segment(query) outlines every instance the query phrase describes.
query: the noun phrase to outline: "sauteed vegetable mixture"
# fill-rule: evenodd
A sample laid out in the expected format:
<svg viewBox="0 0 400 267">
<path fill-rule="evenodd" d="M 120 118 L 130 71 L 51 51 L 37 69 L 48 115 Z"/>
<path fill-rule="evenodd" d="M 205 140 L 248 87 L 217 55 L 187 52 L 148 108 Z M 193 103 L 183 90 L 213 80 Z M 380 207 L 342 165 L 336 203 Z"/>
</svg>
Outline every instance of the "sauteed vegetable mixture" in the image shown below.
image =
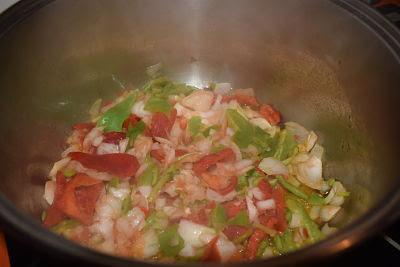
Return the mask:
<svg viewBox="0 0 400 267">
<path fill-rule="evenodd" d="M 48 175 L 44 197 L 50 206 L 43 214 L 43 225 L 53 231 L 85 246 L 117 255 L 165 262 L 186 261 L 214 261 L 221 262 L 259 259 L 284 254 L 322 239 L 336 229 L 327 225 L 340 210 L 348 193 L 340 182 L 332 178 L 324 180 L 322 169 L 323 147 L 317 143 L 317 135 L 295 122 L 282 123 L 280 114 L 273 106 L 257 101 L 252 89 L 232 89 L 229 83 L 212 84 L 203 90 L 161 77 L 156 77 L 146 83 L 142 89 L 126 91 L 112 102 L 97 100 L 90 109 L 91 121 L 74 124 L 72 133 L 67 140 L 67 147 Z"/>
</svg>

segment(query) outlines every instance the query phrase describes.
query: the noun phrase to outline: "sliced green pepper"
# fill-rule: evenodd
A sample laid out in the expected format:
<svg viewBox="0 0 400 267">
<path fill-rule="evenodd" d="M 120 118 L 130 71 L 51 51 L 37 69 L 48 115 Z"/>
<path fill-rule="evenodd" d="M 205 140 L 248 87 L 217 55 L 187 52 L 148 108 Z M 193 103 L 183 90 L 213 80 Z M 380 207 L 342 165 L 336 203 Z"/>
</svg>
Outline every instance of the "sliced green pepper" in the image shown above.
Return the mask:
<svg viewBox="0 0 400 267">
<path fill-rule="evenodd" d="M 286 204 L 289 210 L 293 213 L 295 213 L 299 215 L 302 223 L 307 230 L 309 237 L 310 241 L 314 242 L 319 240 L 323 238 L 324 237 L 323 233 L 319 230 L 318 226 L 309 216 L 305 209 L 299 201 L 292 197 L 288 196 L 287 198 L 286 196 Z"/>
<path fill-rule="evenodd" d="M 274 157 L 279 160 L 282 161 L 288 158 L 293 152 L 293 151 L 297 146 L 297 144 L 292 133 L 284 129 L 279 134 L 279 138 L 276 150 L 274 154 Z"/>
<path fill-rule="evenodd" d="M 240 211 L 237 215 L 232 218 L 228 220 L 227 224 L 230 225 L 232 225 L 245 226 L 245 227 L 250 225 L 249 217 L 248 216 L 247 212 L 243 211 Z"/>
<path fill-rule="evenodd" d="M 154 185 L 157 181 L 158 177 L 158 170 L 157 166 L 153 161 L 149 162 L 148 166 L 141 176 L 139 177 L 138 184 L 140 186 L 150 186 Z"/>
<path fill-rule="evenodd" d="M 137 92 L 132 92 L 127 98 L 118 104 L 107 110 L 99 120 L 96 126 L 104 127 L 104 131 L 107 132 L 113 131 L 120 132 L 122 131 L 123 122 L 127 119 L 131 112 L 131 108 L 135 102 L 137 98 Z"/>
<path fill-rule="evenodd" d="M 169 181 L 173 178 L 173 177 L 179 170 L 180 163 L 179 162 L 175 162 L 168 167 L 160 177 L 156 183 L 153 187 L 153 188 L 148 199 L 149 203 L 151 203 L 155 200 L 159 193 L 162 187 Z"/>
<path fill-rule="evenodd" d="M 178 232 L 178 225 L 173 225 L 169 227 L 159 235 L 160 249 L 163 253 L 165 256 L 169 256 L 173 257 L 179 254 L 179 253 L 182 249 L 184 246 L 184 240 L 180 236 Z"/>
<path fill-rule="evenodd" d="M 318 194 L 314 192 L 312 193 L 311 194 L 308 199 L 308 202 L 313 205 L 321 205 L 325 204 L 325 199 L 321 196 Z"/>
<path fill-rule="evenodd" d="M 121 211 L 122 215 L 127 215 L 127 214 L 132 208 L 132 202 L 130 194 L 128 196 L 123 199 L 121 206 Z"/>
<path fill-rule="evenodd" d="M 261 258 L 265 250 L 269 245 L 268 241 L 267 240 L 263 240 L 263 242 L 262 240 L 257 250 L 256 258 L 257 256 L 257 258 Z"/>
<path fill-rule="evenodd" d="M 201 132 L 205 125 L 201 122 L 201 117 L 197 116 L 192 116 L 188 122 L 188 127 L 191 137 L 194 137 L 201 133 Z"/>
<path fill-rule="evenodd" d="M 219 204 L 217 204 L 215 208 L 212 210 L 211 215 L 211 225 L 218 231 L 219 231 L 224 228 L 225 224 L 226 224 L 227 218 L 224 208 Z"/>
<path fill-rule="evenodd" d="M 172 106 L 166 98 L 151 97 L 146 103 L 144 109 L 150 112 L 160 112 L 167 113 L 171 111 L 172 107 Z"/>
<path fill-rule="evenodd" d="M 132 127 L 130 126 L 127 133 L 127 137 L 129 138 L 129 147 L 132 147 L 135 140 L 138 136 L 144 132 L 146 126 L 144 122 L 143 121 L 139 121 Z"/>
<path fill-rule="evenodd" d="M 72 169 L 65 169 L 63 174 L 64 174 L 65 177 L 69 178 L 75 175 L 76 173 L 76 171 Z"/>
<path fill-rule="evenodd" d="M 67 231 L 73 229 L 81 224 L 77 221 L 72 219 L 67 219 L 69 220 L 64 220 L 59 223 L 51 228 L 51 230 L 58 234 L 65 234 L 66 232 Z"/>
<path fill-rule="evenodd" d="M 276 177 L 279 183 L 286 189 L 290 192 L 292 193 L 298 197 L 303 199 L 306 200 L 308 199 L 308 195 L 302 191 L 298 188 L 286 181 L 282 176 L 278 175 Z"/>
<path fill-rule="evenodd" d="M 151 213 L 146 220 L 146 225 L 155 229 L 160 230 L 164 229 L 168 224 L 168 217 L 164 212 L 160 211 L 156 211 L 152 213 Z"/>
<path fill-rule="evenodd" d="M 244 189 L 248 186 L 248 180 L 246 176 L 247 175 L 242 175 L 238 177 L 238 181 L 235 189 L 236 191 L 240 191 Z"/>
</svg>

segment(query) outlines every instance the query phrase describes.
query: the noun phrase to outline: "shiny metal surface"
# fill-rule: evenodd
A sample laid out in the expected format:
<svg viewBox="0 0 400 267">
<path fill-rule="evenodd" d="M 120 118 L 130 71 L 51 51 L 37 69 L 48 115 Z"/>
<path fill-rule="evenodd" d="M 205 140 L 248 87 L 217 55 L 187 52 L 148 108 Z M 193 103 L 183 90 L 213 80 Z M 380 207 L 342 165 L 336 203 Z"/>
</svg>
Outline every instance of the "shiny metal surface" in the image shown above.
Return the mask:
<svg viewBox="0 0 400 267">
<path fill-rule="evenodd" d="M 140 86 L 145 80 L 145 67 L 161 61 L 170 77 L 201 87 L 210 81 L 232 82 L 235 87 L 253 87 L 261 100 L 275 105 L 282 113 L 285 119 L 297 121 L 318 133 L 326 150 L 325 176 L 340 178 L 351 192 L 343 212 L 336 221 L 336 225 L 350 227 L 324 245 L 326 255 L 350 246 L 361 237 L 349 235 L 352 221 L 369 219 L 359 217 L 383 208 L 382 200 L 392 205 L 399 193 L 398 165 L 400 161 L 398 132 L 400 123 L 397 108 L 399 100 L 400 66 L 394 46 L 389 47 L 372 26 L 330 1 L 306 0 L 302 1 L 224 0 L 168 0 L 114 0 L 59 1 L 46 5 L 15 26 L 0 38 L 0 153 L 2 171 L 0 189 L 3 195 L 22 211 L 37 221 L 45 204 L 42 195 L 46 173 L 63 149 L 63 140 L 69 132 L 70 124 L 86 119 L 88 106 L 99 97 L 112 98 L 125 86 Z M 61 247 L 70 253 L 78 251 L 69 243 L 46 235 L 46 243 L 62 242 Z M 369 227 L 379 225 L 377 218 L 368 222 Z M 274 258 L 274 264 L 285 262 Z M 305 258 L 314 252 L 304 252 Z M 334 1 L 343 4 L 351 1 Z M 118 261 L 123 265 L 128 262 Z"/>
</svg>

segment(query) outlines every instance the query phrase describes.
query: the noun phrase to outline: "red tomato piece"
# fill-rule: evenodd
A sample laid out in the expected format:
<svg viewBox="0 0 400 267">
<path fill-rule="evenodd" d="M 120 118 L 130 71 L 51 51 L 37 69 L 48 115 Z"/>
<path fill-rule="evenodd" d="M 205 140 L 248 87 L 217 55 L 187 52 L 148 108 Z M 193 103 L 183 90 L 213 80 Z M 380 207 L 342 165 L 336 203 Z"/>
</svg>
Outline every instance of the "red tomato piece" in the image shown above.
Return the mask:
<svg viewBox="0 0 400 267">
<path fill-rule="evenodd" d="M 202 258 L 202 261 L 207 262 L 221 262 L 221 257 L 216 244 L 218 240 L 218 236 L 216 236 L 208 243 L 207 248 L 206 248 Z"/>
<path fill-rule="evenodd" d="M 99 155 L 91 154 L 80 152 L 72 152 L 68 155 L 73 160 L 80 162 L 83 166 L 90 169 L 94 169 L 101 172 L 106 172 L 113 175 L 123 178 L 129 177 L 135 174 L 139 167 L 139 163 L 135 156 L 129 154 L 121 153 L 107 154 Z"/>
<path fill-rule="evenodd" d="M 254 260 L 256 257 L 258 248 L 260 244 L 266 237 L 266 233 L 259 229 L 256 229 L 250 237 L 245 250 L 245 258 L 248 260 Z"/>
<path fill-rule="evenodd" d="M 234 97 L 239 104 L 244 105 L 255 107 L 258 107 L 259 105 L 259 104 L 254 96 L 245 95 L 241 94 L 235 94 Z"/>
<path fill-rule="evenodd" d="M 103 134 L 104 136 L 103 142 L 107 143 L 118 144 L 119 144 L 120 141 L 126 138 L 126 134 L 123 132 L 108 132 Z"/>
<path fill-rule="evenodd" d="M 286 206 L 285 201 L 285 190 L 279 185 L 277 185 L 275 189 L 273 191 L 272 196 L 275 201 L 276 205 L 276 217 L 278 221 L 277 224 L 277 230 L 282 232 L 286 229 L 287 225 L 287 223 L 285 215 L 285 210 Z"/>
<path fill-rule="evenodd" d="M 93 178 L 84 174 L 78 174 L 73 178 L 66 183 L 65 189 L 60 199 L 57 203 L 57 208 L 69 217 L 73 218 L 85 224 L 91 224 L 95 204 L 100 194 L 103 189 L 104 185 L 102 181 Z"/>
<path fill-rule="evenodd" d="M 223 232 L 227 237 L 229 240 L 234 241 L 243 235 L 248 231 L 248 228 L 241 226 L 233 225 L 231 225 L 224 228 Z"/>
<path fill-rule="evenodd" d="M 65 219 L 66 219 L 66 217 L 63 212 L 56 208 L 54 204 L 48 208 L 46 212 L 46 216 L 44 222 L 43 220 L 43 225 L 47 228 L 49 228 L 56 225 Z"/>
<path fill-rule="evenodd" d="M 152 119 L 150 132 L 153 137 L 157 137 L 168 138 L 168 136 L 172 127 L 169 119 L 165 114 L 160 112 L 157 112 L 153 114 Z"/>
<path fill-rule="evenodd" d="M 165 157 L 165 154 L 163 150 L 161 149 L 154 149 L 156 150 L 151 150 L 150 153 L 151 156 L 160 162 L 164 161 Z"/>
<path fill-rule="evenodd" d="M 91 130 L 95 127 L 95 124 L 90 122 L 88 123 L 78 123 L 74 125 L 73 124 L 73 128 L 74 130 L 85 131 L 89 132 Z"/>
<path fill-rule="evenodd" d="M 67 182 L 65 177 L 62 172 L 58 172 L 56 176 L 56 189 L 55 191 L 53 205 L 57 206 L 59 201 L 60 201 L 62 196 L 64 193 L 66 185 Z"/>
<path fill-rule="evenodd" d="M 201 175 L 202 173 L 207 171 L 207 170 L 218 162 L 226 162 L 235 160 L 236 158 L 235 154 L 232 149 L 228 148 L 226 148 L 216 153 L 207 155 L 203 157 L 199 160 L 193 164 L 193 170 L 197 175 Z"/>
<path fill-rule="evenodd" d="M 187 126 L 187 122 L 188 122 L 186 118 L 182 117 L 181 119 L 180 117 L 179 124 L 180 128 L 183 130 L 185 130 Z"/>
<path fill-rule="evenodd" d="M 194 213 L 191 213 L 188 217 L 187 215 L 187 219 L 195 223 L 207 226 L 209 222 L 208 216 L 207 215 L 205 211 L 205 209 L 201 209 Z"/>
<path fill-rule="evenodd" d="M 267 121 L 273 125 L 277 125 L 281 120 L 281 116 L 279 112 L 270 105 L 264 104 L 263 103 L 260 107 L 259 111 L 260 115 L 264 117 Z"/>
<path fill-rule="evenodd" d="M 246 210 L 247 206 L 246 207 L 246 202 L 243 200 L 234 200 L 232 201 L 226 202 L 222 204 L 228 218 L 231 218 L 237 215 L 239 212 L 244 211 Z"/>
<path fill-rule="evenodd" d="M 278 221 L 277 217 L 276 210 L 267 210 L 262 214 L 258 216 L 260 223 L 264 225 L 269 228 L 274 229 L 276 230 L 277 228 Z"/>
<path fill-rule="evenodd" d="M 130 114 L 128 118 L 123 122 L 123 129 L 128 130 L 131 125 L 131 127 L 134 126 L 140 119 L 139 117 L 133 114 Z"/>
<path fill-rule="evenodd" d="M 222 194 L 220 195 L 225 195 L 229 193 L 234 190 L 237 184 L 238 179 L 237 178 L 236 176 L 232 176 L 231 178 L 230 176 L 229 185 L 224 188 L 218 190 L 218 193 Z"/>
<path fill-rule="evenodd" d="M 188 151 L 183 149 L 176 149 L 175 152 L 175 156 L 178 157 L 182 156 L 188 153 Z"/>
<path fill-rule="evenodd" d="M 272 192 L 273 190 L 269 182 L 264 179 L 261 179 L 258 185 L 259 188 L 263 193 L 267 199 L 272 198 Z"/>
</svg>

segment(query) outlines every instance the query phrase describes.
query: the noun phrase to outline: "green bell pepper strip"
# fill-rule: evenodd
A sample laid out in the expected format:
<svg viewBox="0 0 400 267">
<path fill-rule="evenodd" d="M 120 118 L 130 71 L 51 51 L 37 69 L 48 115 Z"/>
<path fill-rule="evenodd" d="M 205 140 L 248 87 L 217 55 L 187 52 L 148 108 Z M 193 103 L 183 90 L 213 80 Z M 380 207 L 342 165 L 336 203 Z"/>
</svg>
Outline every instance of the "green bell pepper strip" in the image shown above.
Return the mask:
<svg viewBox="0 0 400 267">
<path fill-rule="evenodd" d="M 179 254 L 179 253 L 182 249 L 184 246 L 184 240 L 180 236 L 178 232 L 178 225 L 173 225 L 169 227 L 159 235 L 160 249 L 163 253 L 165 256 L 169 256 L 173 257 Z"/>
<path fill-rule="evenodd" d="M 172 107 L 172 106 L 167 99 L 164 98 L 152 97 L 146 102 L 144 109 L 150 112 L 160 112 L 167 113 L 171 111 Z"/>
<path fill-rule="evenodd" d="M 132 127 L 130 126 L 127 132 L 127 136 L 129 139 L 129 147 L 132 147 L 135 140 L 138 136 L 144 132 L 146 126 L 144 122 L 143 121 L 139 121 Z"/>
<path fill-rule="evenodd" d="M 253 232 L 253 230 L 249 228 L 247 231 L 232 241 L 236 244 L 240 244 L 247 240 L 252 234 Z"/>
<path fill-rule="evenodd" d="M 149 203 L 151 203 L 155 200 L 163 186 L 169 181 L 173 178 L 173 177 L 179 170 L 180 163 L 178 162 L 176 162 L 174 163 L 168 167 L 160 177 L 154 186 L 150 194 L 148 199 Z"/>
<path fill-rule="evenodd" d="M 67 219 L 69 220 L 64 220 L 59 223 L 51 228 L 52 231 L 58 234 L 63 234 L 67 231 L 73 229 L 81 224 L 77 221 L 72 219 Z"/>
<path fill-rule="evenodd" d="M 227 221 L 228 226 L 229 225 L 233 225 L 242 226 L 246 227 L 250 225 L 249 216 L 248 218 L 247 212 L 243 211 L 240 211 L 237 215 Z"/>
<path fill-rule="evenodd" d="M 309 236 L 309 240 L 313 242 L 320 240 L 324 237 L 323 233 L 319 230 L 318 226 L 309 216 L 305 209 L 299 201 L 292 197 L 288 196 L 286 198 L 286 204 L 288 209 L 293 213 L 295 213 L 299 215 L 302 223 L 307 230 Z"/>
<path fill-rule="evenodd" d="M 278 175 L 276 177 L 279 183 L 287 190 L 298 197 L 303 199 L 306 200 L 308 199 L 308 195 L 296 187 L 285 180 L 282 176 Z"/>
<path fill-rule="evenodd" d="M 108 132 L 112 131 L 121 132 L 123 123 L 128 117 L 131 113 L 131 109 L 137 98 L 138 92 L 132 92 L 127 96 L 125 100 L 114 106 L 105 112 L 101 117 L 97 123 L 97 126 L 104 127 L 104 132 Z"/>
<path fill-rule="evenodd" d="M 138 185 L 141 186 L 152 186 L 157 182 L 158 176 L 158 170 L 157 166 L 154 162 L 150 161 L 147 168 L 139 178 L 138 181 Z"/>
<path fill-rule="evenodd" d="M 321 196 L 318 194 L 314 192 L 308 197 L 308 202 L 313 205 L 324 205 L 325 203 L 325 199 Z"/>
<path fill-rule="evenodd" d="M 261 258 L 265 250 L 268 246 L 269 245 L 267 240 L 263 240 L 263 242 L 262 240 L 257 250 L 256 258 L 257 256 L 257 258 Z"/>
<path fill-rule="evenodd" d="M 197 116 L 192 116 L 188 122 L 188 126 L 189 132 L 191 137 L 194 137 L 201 133 L 205 125 L 201 122 L 201 117 Z"/>
<path fill-rule="evenodd" d="M 224 208 L 219 204 L 217 204 L 215 208 L 212 210 L 211 215 L 211 225 L 216 229 L 214 230 L 219 231 L 223 229 L 226 223 L 227 219 L 227 217 Z"/>
<path fill-rule="evenodd" d="M 132 208 L 132 202 L 130 194 L 128 196 L 123 199 L 121 206 L 121 214 L 123 215 L 127 215 L 127 214 Z"/>
<path fill-rule="evenodd" d="M 298 247 L 297 246 L 294 241 L 293 238 L 293 233 L 288 229 L 286 229 L 284 233 L 280 235 L 276 235 L 274 238 L 274 243 L 279 253 L 284 254 L 294 250 Z"/>
<path fill-rule="evenodd" d="M 292 133 L 284 129 L 279 134 L 279 138 L 276 150 L 275 149 L 274 158 L 275 158 L 281 161 L 285 160 L 286 159 L 291 155 L 293 151 L 297 146 L 297 144 Z"/>
<path fill-rule="evenodd" d="M 65 169 L 63 174 L 64 174 L 65 177 L 69 178 L 75 175 L 76 173 L 76 171 L 72 169 Z"/>
</svg>

